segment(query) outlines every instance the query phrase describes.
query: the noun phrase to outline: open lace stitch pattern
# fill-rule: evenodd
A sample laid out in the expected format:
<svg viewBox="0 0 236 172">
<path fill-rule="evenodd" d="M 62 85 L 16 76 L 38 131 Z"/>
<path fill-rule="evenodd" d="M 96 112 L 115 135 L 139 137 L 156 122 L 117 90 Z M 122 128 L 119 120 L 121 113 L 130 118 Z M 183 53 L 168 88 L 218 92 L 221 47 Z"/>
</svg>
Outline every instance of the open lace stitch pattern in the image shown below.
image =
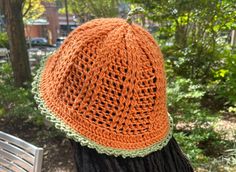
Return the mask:
<svg viewBox="0 0 236 172">
<path fill-rule="evenodd" d="M 58 51 L 44 60 L 43 61 L 33 83 L 33 93 L 41 111 L 57 128 L 65 132 L 67 136 L 81 143 L 81 145 L 96 149 L 100 153 L 104 153 L 108 155 L 127 157 L 132 157 L 143 156 L 160 149 L 167 144 L 172 135 L 173 124 L 172 119 L 167 113 L 166 102 L 166 86 L 162 55 L 159 48 L 149 33 L 144 30 L 140 27 L 134 24 L 130 25 L 121 19 L 95 19 L 81 26 L 70 34 Z"/>
</svg>

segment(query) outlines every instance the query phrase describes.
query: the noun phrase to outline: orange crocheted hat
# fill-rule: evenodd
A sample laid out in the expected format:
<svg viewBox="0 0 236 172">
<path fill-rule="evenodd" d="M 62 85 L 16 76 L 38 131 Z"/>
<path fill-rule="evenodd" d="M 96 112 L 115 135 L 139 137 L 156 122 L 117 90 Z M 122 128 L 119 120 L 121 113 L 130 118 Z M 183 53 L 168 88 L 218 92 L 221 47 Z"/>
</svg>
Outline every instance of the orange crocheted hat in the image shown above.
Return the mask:
<svg viewBox="0 0 236 172">
<path fill-rule="evenodd" d="M 35 79 L 33 86 L 33 91 L 36 95 L 35 98 L 38 103 L 41 110 L 52 123 L 58 128 L 65 132 L 67 136 L 78 142 L 91 148 L 95 148 L 98 152 L 116 156 L 131 157 L 143 156 L 160 149 L 167 144 L 172 135 L 172 122 L 171 118 L 168 114 L 166 104 L 166 82 L 162 55 L 159 48 L 150 34 L 139 26 L 135 24 L 127 23 L 125 19 L 109 18 L 107 19 L 96 19 L 86 23 L 74 30 L 67 38 L 59 49 L 52 55 L 45 59 Z"/>
</svg>

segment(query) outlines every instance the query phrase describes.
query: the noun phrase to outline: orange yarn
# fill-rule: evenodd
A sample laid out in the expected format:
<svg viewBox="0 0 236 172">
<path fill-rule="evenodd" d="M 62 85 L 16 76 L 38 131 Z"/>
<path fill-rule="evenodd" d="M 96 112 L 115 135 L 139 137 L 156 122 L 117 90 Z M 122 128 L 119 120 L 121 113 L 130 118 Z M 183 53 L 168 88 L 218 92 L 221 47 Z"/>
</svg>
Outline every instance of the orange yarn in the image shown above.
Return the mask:
<svg viewBox="0 0 236 172">
<path fill-rule="evenodd" d="M 89 140 L 106 147 L 128 150 L 142 149 L 164 140 L 170 132 L 170 124 L 166 106 L 166 82 L 161 51 L 150 34 L 139 26 L 134 24 L 128 24 L 124 19 L 96 19 L 86 23 L 74 30 L 67 38 L 59 50 L 49 57 L 42 72 L 39 88 L 40 95 L 47 108 L 55 114 L 58 118 L 75 131 Z"/>
</svg>

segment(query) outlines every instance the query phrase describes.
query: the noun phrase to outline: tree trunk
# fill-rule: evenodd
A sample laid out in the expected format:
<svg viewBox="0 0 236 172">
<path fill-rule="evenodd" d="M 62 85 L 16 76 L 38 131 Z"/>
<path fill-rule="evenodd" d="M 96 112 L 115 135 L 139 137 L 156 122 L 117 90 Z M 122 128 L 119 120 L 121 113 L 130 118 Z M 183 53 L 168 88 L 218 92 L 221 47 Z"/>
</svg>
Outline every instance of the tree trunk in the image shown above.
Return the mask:
<svg viewBox="0 0 236 172">
<path fill-rule="evenodd" d="M 7 33 L 9 38 L 10 50 L 10 59 L 13 71 L 14 80 L 15 86 L 21 87 L 26 85 L 27 81 L 30 81 L 31 77 L 30 67 L 29 62 L 24 31 L 23 19 L 22 12 L 23 0 L 0 0 L 0 4 L 4 13 L 6 21 L 7 29 Z"/>
</svg>

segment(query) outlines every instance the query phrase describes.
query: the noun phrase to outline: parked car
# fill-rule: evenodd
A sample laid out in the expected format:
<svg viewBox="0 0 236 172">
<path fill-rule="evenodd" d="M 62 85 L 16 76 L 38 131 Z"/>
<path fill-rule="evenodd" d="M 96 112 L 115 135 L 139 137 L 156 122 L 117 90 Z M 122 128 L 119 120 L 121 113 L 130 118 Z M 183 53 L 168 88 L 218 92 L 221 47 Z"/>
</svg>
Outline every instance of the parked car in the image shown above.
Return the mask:
<svg viewBox="0 0 236 172">
<path fill-rule="evenodd" d="M 39 45 L 47 45 L 48 43 L 47 39 L 43 37 L 37 37 L 33 38 L 32 37 L 29 41 L 28 39 L 28 43 L 31 43 L 32 46 Z"/>
<path fill-rule="evenodd" d="M 31 41 L 32 44 L 48 44 L 48 42 L 46 38 L 40 37 L 36 37 L 38 38 L 32 38 Z"/>
<path fill-rule="evenodd" d="M 27 40 L 27 44 L 29 48 L 33 47 L 34 48 L 40 48 L 51 47 L 53 46 L 49 44 L 47 39 L 43 37 L 37 37 L 33 38 L 29 38 L 31 39 Z"/>
</svg>

